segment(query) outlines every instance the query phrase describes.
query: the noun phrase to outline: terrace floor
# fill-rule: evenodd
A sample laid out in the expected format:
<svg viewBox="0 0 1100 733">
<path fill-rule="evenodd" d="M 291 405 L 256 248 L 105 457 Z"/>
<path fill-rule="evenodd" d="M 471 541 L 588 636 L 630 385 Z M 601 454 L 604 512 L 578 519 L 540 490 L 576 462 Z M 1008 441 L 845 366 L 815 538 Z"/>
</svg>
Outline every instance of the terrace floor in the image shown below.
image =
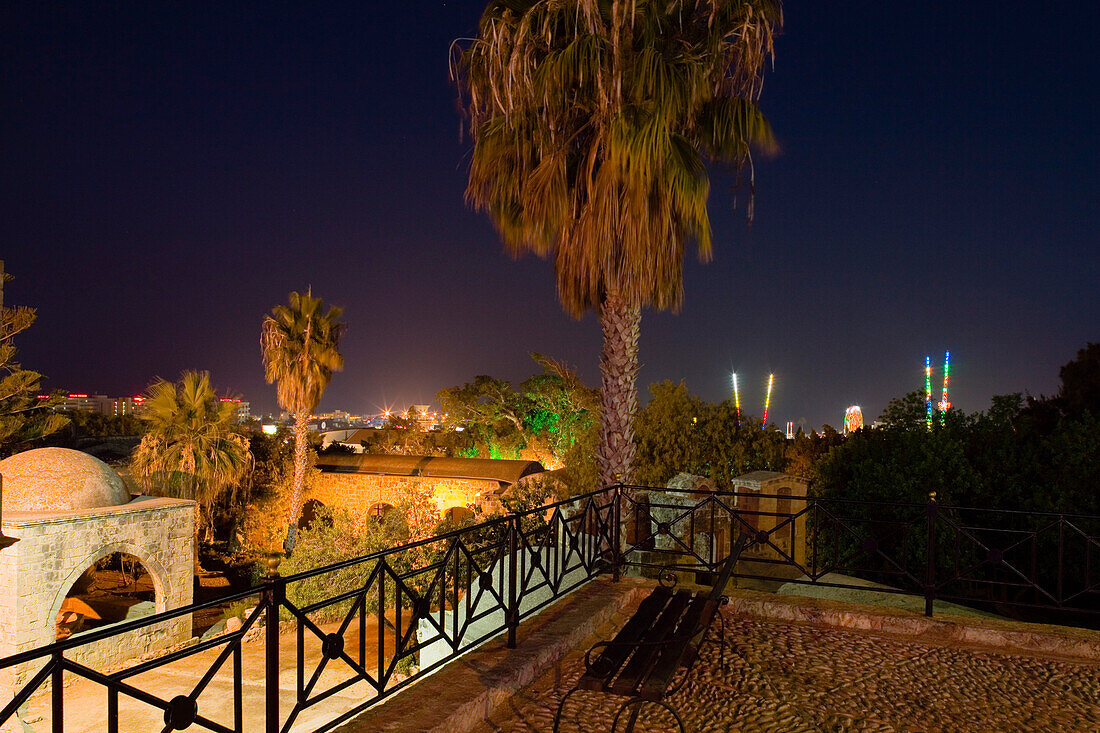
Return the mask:
<svg viewBox="0 0 1100 733">
<path fill-rule="evenodd" d="M 681 715 L 688 731 L 883 731 L 1100 731 L 1100 662 L 1067 661 L 889 636 L 879 633 L 816 627 L 809 623 L 785 623 L 741 617 L 726 609 L 727 637 L 737 651 L 719 663 L 718 645 L 708 644 L 686 685 L 669 700 Z M 502 731 L 549 731 L 561 696 L 571 689 L 583 670 L 582 654 L 575 651 L 492 713 L 477 729 L 478 733 Z M 581 691 L 570 697 L 561 722 L 561 731 L 608 731 L 622 698 Z M 656 706 L 649 706 L 636 730 L 654 731 L 677 730 L 671 716 Z"/>
<path fill-rule="evenodd" d="M 670 699 L 689 731 L 799 732 L 815 731 L 1100 731 L 1100 661 L 1034 651 L 1016 652 L 956 640 L 832 627 L 814 623 L 812 611 L 799 621 L 778 620 L 746 615 L 736 599 L 723 610 L 734 655 L 727 650 L 721 664 L 717 644 L 708 644 L 685 686 Z M 559 702 L 582 673 L 584 646 L 570 653 L 495 710 L 474 731 L 549 731 Z M 561 731 L 610 731 L 614 715 L 624 698 L 583 691 L 570 696 L 561 721 Z M 998 639 L 1003 632 L 1041 648 L 1060 645 L 1058 627 L 1043 627 L 1029 642 L 1025 638 L 1037 628 L 1031 625 L 990 623 L 960 634 Z M 656 706 L 645 708 L 636 731 L 678 730 L 671 716 Z M 904 614 L 892 613 L 870 624 L 898 629 L 906 627 Z M 607 639 L 623 621 L 621 615 L 597 633 Z M 851 617 L 851 604 L 831 604 L 844 610 L 836 618 Z M 1091 633 L 1065 630 L 1070 638 L 1087 639 Z M 823 605 L 802 603 L 802 608 L 821 609 Z"/>
</svg>

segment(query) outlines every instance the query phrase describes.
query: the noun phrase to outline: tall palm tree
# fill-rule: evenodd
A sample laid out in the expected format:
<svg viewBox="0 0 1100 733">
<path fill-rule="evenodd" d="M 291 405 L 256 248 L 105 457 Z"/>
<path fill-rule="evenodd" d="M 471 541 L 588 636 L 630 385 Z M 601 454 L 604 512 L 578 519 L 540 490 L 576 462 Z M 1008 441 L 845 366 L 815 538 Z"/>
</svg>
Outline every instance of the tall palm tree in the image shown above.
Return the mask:
<svg viewBox="0 0 1100 733">
<path fill-rule="evenodd" d="M 246 480 L 252 464 L 248 441 L 236 429 L 236 403 L 219 401 L 212 386 L 208 372 L 184 371 L 178 384 L 162 380 L 155 381 L 147 390 L 141 413 L 148 430 L 131 456 L 131 470 L 141 485 L 158 494 L 196 500 L 196 535 L 208 538 L 212 528 L 212 506 L 228 494 L 230 499 Z"/>
<path fill-rule="evenodd" d="M 634 449 L 631 424 L 637 408 L 637 350 L 641 307 L 678 310 L 683 295 L 682 264 L 685 246 L 694 241 L 702 261 L 711 256 L 706 159 L 751 170 L 750 144 L 773 150 L 773 133 L 755 103 L 760 93 L 762 71 L 783 18 L 779 0 L 492 0 L 481 17 L 479 34 L 453 65 L 474 144 L 466 197 L 476 207 L 489 213 L 509 250 L 554 257 L 559 297 L 565 309 L 577 318 L 590 309 L 598 313 L 603 331 L 600 472 L 603 485 L 630 480 Z"/>
<path fill-rule="evenodd" d="M 280 405 L 293 415 L 295 440 L 294 471 L 285 550 L 288 557 L 294 548 L 304 479 L 308 464 L 308 423 L 334 373 L 343 369 L 344 360 L 338 349 L 344 326 L 339 320 L 343 309 L 331 306 L 325 313 L 322 299 L 311 297 L 311 290 L 305 294 L 289 293 L 289 306 L 279 305 L 263 320 L 261 342 L 266 381 L 277 384 L 277 397 Z"/>
</svg>

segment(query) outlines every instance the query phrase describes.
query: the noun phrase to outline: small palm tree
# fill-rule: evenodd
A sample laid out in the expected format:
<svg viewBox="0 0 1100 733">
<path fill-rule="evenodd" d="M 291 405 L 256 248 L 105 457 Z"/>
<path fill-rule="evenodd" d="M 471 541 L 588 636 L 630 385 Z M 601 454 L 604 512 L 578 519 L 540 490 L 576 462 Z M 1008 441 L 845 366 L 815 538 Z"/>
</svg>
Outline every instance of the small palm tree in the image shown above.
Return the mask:
<svg viewBox="0 0 1100 733">
<path fill-rule="evenodd" d="M 334 373 L 343 369 L 344 360 L 338 349 L 344 326 L 339 320 L 343 309 L 331 306 L 325 313 L 322 299 L 311 297 L 311 290 L 305 294 L 289 293 L 289 306 L 279 305 L 263 320 L 261 342 L 265 376 L 268 383 L 276 383 L 278 403 L 294 417 L 295 450 L 291 500 L 284 549 L 289 557 L 294 547 L 305 474 L 308 467 L 308 423 Z"/>
<path fill-rule="evenodd" d="M 248 441 L 237 431 L 235 403 L 219 401 L 212 386 L 208 372 L 185 371 L 178 384 L 162 380 L 155 381 L 147 390 L 141 416 L 148 429 L 131 457 L 131 471 L 144 488 L 160 495 L 191 499 L 196 502 L 196 535 L 204 540 L 210 537 L 212 526 L 212 508 L 218 501 L 227 497 L 231 500 L 246 481 L 252 464 Z"/>
<path fill-rule="evenodd" d="M 677 310 L 683 295 L 682 261 L 686 246 L 694 242 L 703 261 L 711 256 L 711 234 L 707 206 L 709 182 L 705 161 L 718 161 L 738 169 L 751 165 L 750 144 L 775 147 L 770 128 L 756 105 L 764 63 L 772 51 L 772 38 L 782 24 L 781 0 L 491 0 L 482 16 L 479 32 L 455 67 L 474 142 L 467 192 L 469 202 L 490 214 L 508 250 L 554 257 L 559 299 L 570 314 L 598 313 L 603 331 L 600 469 L 602 483 L 629 482 L 634 451 L 632 424 L 637 407 L 638 335 L 642 306 Z"/>
</svg>

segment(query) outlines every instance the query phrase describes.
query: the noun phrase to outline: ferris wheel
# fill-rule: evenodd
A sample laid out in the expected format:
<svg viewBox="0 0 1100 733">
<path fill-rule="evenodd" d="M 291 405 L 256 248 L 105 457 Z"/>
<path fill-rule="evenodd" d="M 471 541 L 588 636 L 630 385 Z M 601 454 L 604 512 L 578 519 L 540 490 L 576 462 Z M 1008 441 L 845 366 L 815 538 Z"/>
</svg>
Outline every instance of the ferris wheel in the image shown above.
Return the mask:
<svg viewBox="0 0 1100 733">
<path fill-rule="evenodd" d="M 843 431 L 845 435 L 865 427 L 864 426 L 860 405 L 851 405 L 845 412 L 843 426 Z"/>
</svg>

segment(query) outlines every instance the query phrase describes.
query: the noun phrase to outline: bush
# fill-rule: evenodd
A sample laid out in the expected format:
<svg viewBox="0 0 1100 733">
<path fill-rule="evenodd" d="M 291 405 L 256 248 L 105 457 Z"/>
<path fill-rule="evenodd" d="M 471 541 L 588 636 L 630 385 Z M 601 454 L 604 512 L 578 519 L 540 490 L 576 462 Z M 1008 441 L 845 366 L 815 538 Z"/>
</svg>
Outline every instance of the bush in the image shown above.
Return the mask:
<svg viewBox="0 0 1100 733">
<path fill-rule="evenodd" d="M 280 574 L 287 576 L 365 556 L 402 544 L 407 534 L 402 522 L 397 521 L 396 510 L 381 520 L 360 520 L 344 510 L 321 507 L 309 527 L 300 529 L 294 553 L 280 564 Z M 375 566 L 375 562 L 364 562 L 288 584 L 286 598 L 300 608 L 364 585 Z M 351 605 L 348 601 L 319 610 L 318 616 L 326 619 L 342 617 Z"/>
<path fill-rule="evenodd" d="M 345 510 L 320 507 L 309 527 L 300 529 L 295 550 L 280 566 L 280 573 L 286 576 L 343 562 L 401 546 L 434 535 L 439 525 L 438 514 L 427 490 L 410 492 L 410 498 L 380 519 L 355 516 Z M 364 586 L 378 562 L 373 559 L 287 584 L 287 599 L 300 608 L 317 603 Z M 391 553 L 385 560 L 396 573 L 403 573 L 432 564 L 442 550 L 434 543 L 423 547 Z M 351 606 L 351 601 L 341 601 L 320 609 L 315 613 L 319 619 L 342 618 Z M 377 613 L 377 593 L 367 592 L 366 607 L 368 613 Z M 415 579 L 408 582 L 415 588 Z"/>
</svg>

